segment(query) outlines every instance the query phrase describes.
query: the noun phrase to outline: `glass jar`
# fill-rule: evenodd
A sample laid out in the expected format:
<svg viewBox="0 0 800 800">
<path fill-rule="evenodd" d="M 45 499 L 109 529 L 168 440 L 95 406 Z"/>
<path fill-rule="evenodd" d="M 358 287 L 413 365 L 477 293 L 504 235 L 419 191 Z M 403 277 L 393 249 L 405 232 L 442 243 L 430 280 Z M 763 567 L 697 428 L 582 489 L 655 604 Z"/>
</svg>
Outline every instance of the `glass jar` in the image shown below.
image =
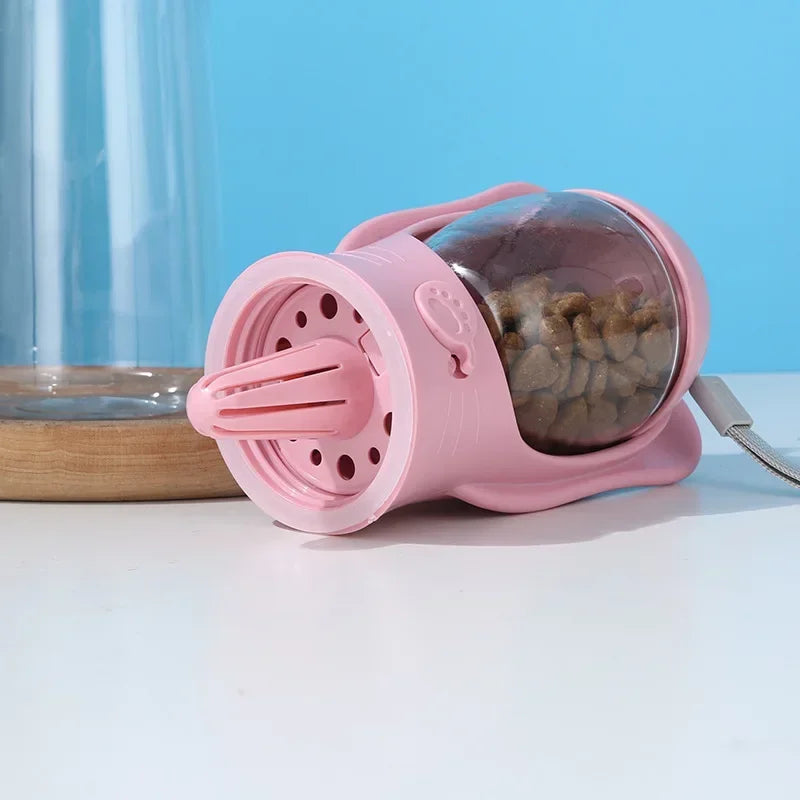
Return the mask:
<svg viewBox="0 0 800 800">
<path fill-rule="evenodd" d="M 141 500 L 240 495 L 215 446 L 195 433 L 184 414 L 187 391 L 201 373 L 210 312 L 221 294 L 217 281 L 217 200 L 206 38 L 207 0 L 4 0 L 0 5 L 0 499 L 51 500 Z"/>
<path fill-rule="evenodd" d="M 679 366 L 684 339 L 675 290 L 668 262 L 645 231 L 626 213 L 605 200 L 576 192 L 553 192 L 523 196 L 496 203 L 457 219 L 428 238 L 425 243 L 445 260 L 471 292 L 491 332 L 507 378 L 519 430 L 526 442 L 539 451 L 556 454 L 580 453 L 603 448 L 628 438 L 649 419 L 665 398 Z"/>
<path fill-rule="evenodd" d="M 5 0 L 0 7 L 0 420 L 127 420 L 183 413 L 186 393 L 201 369 L 210 308 L 219 294 L 209 282 L 216 256 L 217 217 L 205 34 L 207 4 L 201 0 Z"/>
</svg>

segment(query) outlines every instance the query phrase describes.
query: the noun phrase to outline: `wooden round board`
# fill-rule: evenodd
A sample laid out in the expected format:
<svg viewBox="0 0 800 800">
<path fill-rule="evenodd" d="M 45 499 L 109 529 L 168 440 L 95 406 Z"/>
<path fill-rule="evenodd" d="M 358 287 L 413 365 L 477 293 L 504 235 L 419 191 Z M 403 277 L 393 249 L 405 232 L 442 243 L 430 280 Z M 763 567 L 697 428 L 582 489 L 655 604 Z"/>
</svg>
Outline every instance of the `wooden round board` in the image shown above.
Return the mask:
<svg viewBox="0 0 800 800">
<path fill-rule="evenodd" d="M 64 501 L 131 501 L 226 497 L 242 495 L 221 457 L 215 442 L 196 433 L 184 414 L 177 414 L 148 419 L 95 421 L 0 420 L 0 500 Z"/>
</svg>

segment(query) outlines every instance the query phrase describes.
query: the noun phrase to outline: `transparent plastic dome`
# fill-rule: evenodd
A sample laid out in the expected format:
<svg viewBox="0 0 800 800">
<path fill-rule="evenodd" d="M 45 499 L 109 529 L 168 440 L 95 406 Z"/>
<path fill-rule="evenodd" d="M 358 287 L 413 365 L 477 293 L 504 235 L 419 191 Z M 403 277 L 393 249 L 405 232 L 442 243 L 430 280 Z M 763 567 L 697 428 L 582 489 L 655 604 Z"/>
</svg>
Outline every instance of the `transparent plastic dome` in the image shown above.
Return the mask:
<svg viewBox="0 0 800 800">
<path fill-rule="evenodd" d="M 446 261 L 471 292 L 489 328 L 505 370 L 520 433 L 529 446 L 543 452 L 561 454 L 586 452 L 614 444 L 632 435 L 656 411 L 666 395 L 679 366 L 682 338 L 677 301 L 668 265 L 644 230 L 627 214 L 606 201 L 575 192 L 538 193 L 503 201 L 464 216 L 429 237 L 425 243 Z"/>
</svg>

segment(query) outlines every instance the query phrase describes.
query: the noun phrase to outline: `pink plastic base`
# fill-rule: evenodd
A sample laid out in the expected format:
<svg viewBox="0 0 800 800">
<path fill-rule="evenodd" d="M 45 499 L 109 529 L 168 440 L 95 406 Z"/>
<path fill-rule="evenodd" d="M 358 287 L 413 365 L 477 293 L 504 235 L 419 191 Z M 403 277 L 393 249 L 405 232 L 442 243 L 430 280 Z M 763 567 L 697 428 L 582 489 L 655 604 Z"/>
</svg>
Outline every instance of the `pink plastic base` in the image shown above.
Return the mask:
<svg viewBox="0 0 800 800">
<path fill-rule="evenodd" d="M 552 456 L 532 450 L 519 435 L 506 379 L 487 328 L 472 323 L 478 311 L 464 286 L 447 264 L 403 227 L 419 232 L 486 203 L 540 189 L 516 183 L 454 204 L 390 215 L 358 226 L 332 256 L 292 252 L 263 259 L 246 270 L 234 283 L 220 306 L 209 337 L 206 366 L 209 374 L 278 349 L 281 338 L 294 345 L 333 334 L 360 345 L 381 365 L 375 378 L 376 404 L 365 430 L 351 438 L 293 442 L 220 440 L 219 446 L 229 468 L 246 493 L 271 516 L 295 528 L 319 533 L 344 533 L 362 528 L 394 506 L 451 495 L 493 510 L 517 512 L 547 508 L 610 489 L 668 483 L 682 479 L 694 469 L 701 455 L 698 427 L 681 398 L 699 369 L 708 335 L 708 302 L 699 268 L 675 234 L 656 218 L 629 204 L 626 208 L 656 237 L 671 261 L 689 332 L 682 367 L 665 402 L 634 438 L 604 450 L 578 456 Z M 327 466 L 346 454 L 357 460 L 355 475 L 348 480 L 329 470 L 315 470 L 310 458 L 316 449 Z M 316 313 L 326 292 L 334 295 L 339 310 L 331 320 Z M 382 426 L 388 408 L 393 415 L 390 436 Z M 370 460 L 370 448 L 380 451 L 377 465 Z M 602 195 L 622 208 L 627 201 Z M 306 315 L 305 327 L 296 323 L 300 311 Z M 363 323 L 353 315 L 357 308 Z"/>
<path fill-rule="evenodd" d="M 483 483 L 460 486 L 452 492 L 454 496 L 479 507 L 509 513 L 537 511 L 555 507 L 603 492 L 625 488 L 671 484 L 683 479 L 695 470 L 701 455 L 701 440 L 699 430 L 686 403 L 679 403 L 664 428 L 644 446 L 634 440 L 635 447 L 629 457 L 615 461 L 615 468 L 611 470 L 588 470 L 581 481 L 571 475 L 548 484 L 545 491 L 540 490 L 532 496 L 526 493 L 527 485 Z"/>
</svg>

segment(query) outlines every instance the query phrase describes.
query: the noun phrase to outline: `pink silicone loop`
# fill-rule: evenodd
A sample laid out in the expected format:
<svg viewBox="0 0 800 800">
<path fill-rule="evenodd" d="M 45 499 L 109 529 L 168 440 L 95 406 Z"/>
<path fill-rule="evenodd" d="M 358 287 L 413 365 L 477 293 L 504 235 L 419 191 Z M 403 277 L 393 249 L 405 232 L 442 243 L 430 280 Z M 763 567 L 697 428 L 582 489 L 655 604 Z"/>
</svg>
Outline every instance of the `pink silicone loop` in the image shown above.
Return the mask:
<svg viewBox="0 0 800 800">
<path fill-rule="evenodd" d="M 514 182 L 500 185 L 468 197 L 449 202 L 388 213 L 363 222 L 353 229 L 341 240 L 335 252 L 351 251 L 369 245 L 412 226 L 416 229 L 424 226 L 420 224 L 438 217 L 452 214 L 454 218 L 460 214 L 467 213 L 508 198 L 542 192 L 542 188 L 532 184 L 521 182 Z"/>
</svg>

